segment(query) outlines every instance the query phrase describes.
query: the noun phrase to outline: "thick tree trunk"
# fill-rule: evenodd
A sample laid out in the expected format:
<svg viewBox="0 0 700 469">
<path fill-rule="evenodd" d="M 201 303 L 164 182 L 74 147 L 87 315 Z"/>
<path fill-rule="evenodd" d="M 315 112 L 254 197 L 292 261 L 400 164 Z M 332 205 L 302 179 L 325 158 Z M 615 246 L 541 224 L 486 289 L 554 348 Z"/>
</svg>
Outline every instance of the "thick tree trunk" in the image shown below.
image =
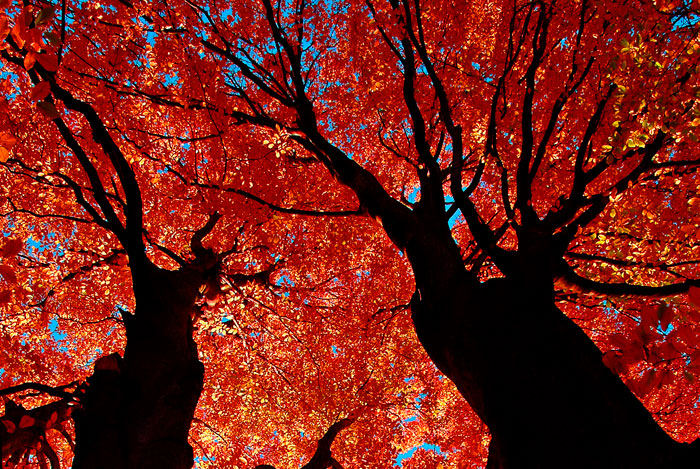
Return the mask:
<svg viewBox="0 0 700 469">
<path fill-rule="evenodd" d="M 447 228 L 442 231 L 430 227 L 441 226 L 435 223 L 425 223 L 416 229 L 407 246 L 416 281 L 416 292 L 411 304 L 414 324 L 420 341 L 436 365 L 454 384 L 489 428 L 492 436 L 488 469 L 535 468 L 665 468 L 700 467 L 700 449 L 697 442 L 692 445 L 676 443 L 660 428 L 637 398 L 602 361 L 602 353 L 581 329 L 555 307 L 551 263 L 547 261 L 547 242 L 521 242 L 520 250 L 513 258 L 508 277 L 480 283 L 465 270 L 461 256 Z"/>
<path fill-rule="evenodd" d="M 75 417 L 76 425 L 76 444 L 74 468 L 190 468 L 193 464 L 192 450 L 188 442 L 189 429 L 202 387 L 204 370 L 198 359 L 196 345 L 192 339 L 190 317 L 202 274 L 188 269 L 176 272 L 163 271 L 149 264 L 134 271 L 134 289 L 137 307 L 134 315 L 125 317 L 127 344 L 123 361 L 115 355 L 98 360 L 82 403 L 82 407 Z"/>
<path fill-rule="evenodd" d="M 456 268 L 442 268 L 457 263 L 456 259 L 434 252 L 429 256 L 412 256 L 418 289 L 412 304 L 414 325 L 421 342 L 439 369 L 449 377 L 490 429 L 492 436 L 488 468 L 645 468 L 700 467 L 699 448 L 674 442 L 655 422 L 643 406 L 618 377 L 603 364 L 601 353 L 586 334 L 554 306 L 550 285 L 537 285 L 526 272 L 515 279 L 494 279 L 480 285 Z"/>
</svg>

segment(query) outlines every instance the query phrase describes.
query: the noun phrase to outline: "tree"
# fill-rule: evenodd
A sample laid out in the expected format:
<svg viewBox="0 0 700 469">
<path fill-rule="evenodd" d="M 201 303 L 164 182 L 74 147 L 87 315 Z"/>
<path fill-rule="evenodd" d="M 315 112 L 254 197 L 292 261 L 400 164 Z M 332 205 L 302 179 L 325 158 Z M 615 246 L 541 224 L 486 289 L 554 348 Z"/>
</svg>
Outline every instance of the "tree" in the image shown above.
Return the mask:
<svg viewBox="0 0 700 469">
<path fill-rule="evenodd" d="M 2 377 L 5 402 L 1 431 L 3 463 L 64 466 L 83 467 L 191 467 L 193 444 L 198 464 L 213 467 L 250 467 L 264 461 L 282 467 L 317 467 L 333 459 L 351 466 L 382 465 L 395 459 L 396 453 L 433 439 L 446 418 L 435 409 L 454 409 L 459 416 L 470 411 L 442 381 L 416 343 L 406 313 L 411 281 L 391 274 L 405 265 L 371 224 L 349 222 L 354 211 L 333 210 L 350 195 L 338 193 L 333 200 L 321 200 L 317 211 L 279 208 L 286 201 L 274 155 L 246 130 L 229 129 L 224 135 L 193 113 L 186 122 L 140 98 L 124 100 L 104 87 L 104 100 L 93 101 L 90 86 L 72 86 L 73 78 L 86 85 L 85 46 L 109 40 L 116 21 L 129 20 L 108 9 L 114 17 L 95 24 L 91 9 L 69 5 L 53 20 L 51 8 L 11 6 L 3 20 L 3 120 L 2 145 L 4 204 Z M 451 431 L 478 453 L 483 442 L 465 435 L 483 433 L 482 424 L 471 418 L 466 426 Z M 107 60 L 129 65 L 136 80 L 146 79 L 140 57 L 121 57 L 121 47 Z M 126 44 L 142 52 L 149 47 L 148 27 Z M 267 187 L 266 202 L 246 191 L 254 180 Z M 236 178 L 236 186 L 208 187 L 220 174 Z M 350 247 L 372 247 L 371 257 L 344 253 Z M 343 442 L 329 455 L 329 445 L 343 428 Z M 318 183 L 317 194 L 328 199 L 328 184 Z M 392 438 L 363 439 L 363 436 L 395 434 Z M 207 365 L 202 398 L 202 360 Z M 102 38 L 89 27 L 105 28 Z M 258 160 L 244 159 L 246 151 Z"/>
<path fill-rule="evenodd" d="M 433 411 L 446 403 L 469 415 L 413 347 L 404 310 L 409 309 L 419 343 L 490 431 L 487 467 L 688 467 L 700 461 L 696 410 L 700 284 L 697 233 L 698 30 L 696 5 L 683 2 L 496 2 L 476 5 L 410 1 L 352 3 L 260 0 L 222 7 L 214 2 L 64 4 L 56 18 L 39 6 L 11 7 L 2 28 L 5 39 L 6 132 L 2 139 L 9 230 L 22 218 L 51 219 L 32 228 L 60 240 L 46 252 L 18 257 L 16 244 L 9 243 L 3 277 L 23 287 L 3 295 L 8 304 L 49 315 L 66 308 L 83 322 L 122 319 L 127 333 L 124 359 L 109 354 L 97 361 L 89 383 L 49 389 L 60 399 L 81 399 L 76 415 L 76 464 L 139 464 L 171 456 L 170 467 L 191 465 L 187 434 L 202 386 L 194 338 L 204 348 L 211 342 L 239 361 L 259 332 L 239 326 L 241 312 L 226 310 L 228 303 L 248 299 L 278 318 L 264 333 L 295 342 L 261 357 L 285 382 L 266 395 L 323 409 L 324 418 L 295 410 L 286 416 L 325 422 L 320 435 L 337 435 L 335 422 L 353 422 L 342 435 L 362 428 L 362 415 L 382 416 L 415 398 L 414 379 L 443 399 L 420 398 L 421 430 L 405 440 L 416 446 L 430 438 Z M 347 339 L 349 362 L 371 361 L 378 371 L 351 376 L 300 390 L 280 364 L 308 346 L 308 357 L 291 368 L 298 378 L 323 347 L 334 357 L 340 338 Z M 439 461 L 460 466 L 483 464 L 483 432 L 449 415 Z M 93 317 L 70 291 L 82 275 L 92 280 L 83 287 L 107 306 Z M 396 455 L 380 444 L 371 463 L 344 452 L 334 458 L 354 466 L 385 465 Z M 235 335 L 221 340 L 192 330 L 192 323 L 215 333 L 231 326 Z M 12 325 L 15 337 L 27 329 L 28 316 Z M 48 275 L 67 287 L 50 288 L 39 282 Z M 438 465 L 422 451 L 415 464 Z M 396 329 L 383 336 L 381 321 Z M 57 256 L 67 273 L 56 273 Z M 12 380 L 34 375 L 15 371 Z M 403 415 L 393 425 L 413 423 Z M 307 341 L 317 333 L 326 341 Z"/>
</svg>

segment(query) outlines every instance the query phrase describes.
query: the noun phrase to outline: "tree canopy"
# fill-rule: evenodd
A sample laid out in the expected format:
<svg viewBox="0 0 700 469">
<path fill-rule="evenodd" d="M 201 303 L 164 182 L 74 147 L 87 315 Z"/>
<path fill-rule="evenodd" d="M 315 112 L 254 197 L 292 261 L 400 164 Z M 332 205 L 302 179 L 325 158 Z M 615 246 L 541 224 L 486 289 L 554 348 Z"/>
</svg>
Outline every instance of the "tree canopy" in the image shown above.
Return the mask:
<svg viewBox="0 0 700 469">
<path fill-rule="evenodd" d="M 173 456 L 172 467 L 384 467 L 523 467 L 560 467 L 562 457 L 573 459 L 566 467 L 659 467 L 698 459 L 700 376 L 700 128 L 700 46 L 698 5 L 684 1 L 524 1 L 460 2 L 397 0 L 356 2 L 247 0 L 229 3 L 203 0 L 18 2 L 0 1 L 0 165 L 2 229 L 0 304 L 0 380 L 3 463 L 60 467 L 95 467 L 96 460 L 119 467 L 141 467 L 166 453 Z"/>
</svg>

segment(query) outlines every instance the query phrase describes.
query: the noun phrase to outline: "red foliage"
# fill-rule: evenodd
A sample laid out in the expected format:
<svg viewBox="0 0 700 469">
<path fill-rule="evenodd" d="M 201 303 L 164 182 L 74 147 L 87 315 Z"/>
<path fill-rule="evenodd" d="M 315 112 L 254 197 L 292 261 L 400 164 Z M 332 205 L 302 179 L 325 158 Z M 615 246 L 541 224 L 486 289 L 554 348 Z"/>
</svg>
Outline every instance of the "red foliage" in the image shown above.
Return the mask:
<svg viewBox="0 0 700 469">
<path fill-rule="evenodd" d="M 308 458 L 329 426 L 345 416 L 357 419 L 334 443 L 334 456 L 345 467 L 391 467 L 398 454 L 426 443 L 440 447 L 440 453 L 419 449 L 403 467 L 482 467 L 487 453 L 488 432 L 449 381 L 440 375 L 417 341 L 408 309 L 414 285 L 412 268 L 391 224 L 361 199 L 360 189 L 314 148 L 331 143 L 341 156 L 371 173 L 393 201 L 415 209 L 431 197 L 470 187 L 469 203 L 460 206 L 451 195 L 441 202 L 467 268 L 483 280 L 505 275 L 494 252 L 525 250 L 519 228 L 532 220 L 551 220 L 552 236 L 569 237 L 559 257 L 551 260 L 557 305 L 595 340 L 608 367 L 617 372 L 667 432 L 680 442 L 700 436 L 697 396 L 700 391 L 700 264 L 698 59 L 697 8 L 689 2 L 560 2 L 556 4 L 423 2 L 406 7 L 398 2 L 281 2 L 278 13 L 268 1 L 248 0 L 226 6 L 210 1 L 109 2 L 66 2 L 63 12 L 35 3 L 1 2 L 0 23 L 0 172 L 3 245 L 0 255 L 0 389 L 26 381 L 58 386 L 91 375 L 92 365 L 113 367 L 106 359 L 126 346 L 121 312 L 136 308 L 128 256 L 103 207 L 108 203 L 115 219 L 126 224 L 129 217 L 123 165 L 133 173 L 141 193 L 145 252 L 154 265 L 171 270 L 194 255 L 190 240 L 213 212 L 223 216 L 203 244 L 224 256 L 217 276 L 201 287 L 192 333 L 206 368 L 205 386 L 190 435 L 198 467 L 248 467 L 264 463 L 293 468 Z M 69 100 L 90 104 L 121 153 L 118 164 L 84 115 Z M 314 109 L 317 128 L 303 128 L 299 101 Z M 488 249 L 473 229 L 475 219 L 496 235 Z M 68 444 L 53 442 L 64 465 L 73 457 Z M 33 396 L 26 401 L 38 406 L 50 400 Z"/>
</svg>

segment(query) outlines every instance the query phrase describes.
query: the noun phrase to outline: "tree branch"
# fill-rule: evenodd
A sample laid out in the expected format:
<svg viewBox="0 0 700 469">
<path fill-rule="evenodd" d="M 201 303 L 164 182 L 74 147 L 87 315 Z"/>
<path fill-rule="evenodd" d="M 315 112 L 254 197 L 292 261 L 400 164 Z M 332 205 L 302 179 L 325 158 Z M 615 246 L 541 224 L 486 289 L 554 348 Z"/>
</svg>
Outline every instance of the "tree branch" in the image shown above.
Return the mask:
<svg viewBox="0 0 700 469">
<path fill-rule="evenodd" d="M 73 387 L 79 384 L 78 380 L 65 385 L 54 387 L 39 383 L 29 382 L 17 385 L 2 389 L 0 389 L 0 396 L 10 395 L 29 390 L 33 390 L 56 397 L 71 400 L 74 398 L 74 394 L 64 390 Z"/>
<path fill-rule="evenodd" d="M 584 277 L 576 273 L 572 267 L 563 260 L 559 266 L 559 273 L 561 278 L 580 288 L 594 292 L 612 295 L 654 297 L 666 297 L 688 292 L 690 287 L 700 287 L 700 280 L 687 280 L 683 282 L 660 286 L 650 286 L 621 283 L 608 283 L 595 281 Z"/>
<path fill-rule="evenodd" d="M 317 449 L 309 462 L 300 469 L 325 469 L 332 465 L 331 446 L 338 433 L 352 424 L 355 419 L 347 418 L 339 421 L 333 424 L 319 441 Z"/>
<path fill-rule="evenodd" d="M 325 469 L 329 468 L 338 469 L 342 469 L 342 466 L 331 456 L 331 446 L 338 433 L 352 424 L 355 420 L 351 418 L 345 418 L 333 424 L 319 441 L 317 448 L 310 461 L 300 469 Z M 252 469 L 276 469 L 276 467 L 266 464 L 256 466 Z"/>
</svg>

